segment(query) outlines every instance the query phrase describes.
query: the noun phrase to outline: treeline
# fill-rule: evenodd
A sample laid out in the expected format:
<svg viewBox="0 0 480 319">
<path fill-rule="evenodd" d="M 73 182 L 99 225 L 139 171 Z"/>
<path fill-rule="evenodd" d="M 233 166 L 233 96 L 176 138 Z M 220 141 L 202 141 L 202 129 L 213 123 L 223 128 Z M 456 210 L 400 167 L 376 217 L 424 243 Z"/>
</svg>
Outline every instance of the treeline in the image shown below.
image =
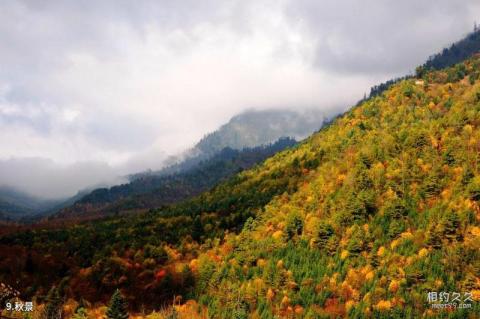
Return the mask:
<svg viewBox="0 0 480 319">
<path fill-rule="evenodd" d="M 469 58 L 480 51 L 480 30 L 476 29 L 472 33 L 468 34 L 465 38 L 453 44 L 448 48 L 444 48 L 442 52 L 431 56 L 423 66 L 426 69 L 438 70 L 452 66 L 465 60 Z"/>
</svg>

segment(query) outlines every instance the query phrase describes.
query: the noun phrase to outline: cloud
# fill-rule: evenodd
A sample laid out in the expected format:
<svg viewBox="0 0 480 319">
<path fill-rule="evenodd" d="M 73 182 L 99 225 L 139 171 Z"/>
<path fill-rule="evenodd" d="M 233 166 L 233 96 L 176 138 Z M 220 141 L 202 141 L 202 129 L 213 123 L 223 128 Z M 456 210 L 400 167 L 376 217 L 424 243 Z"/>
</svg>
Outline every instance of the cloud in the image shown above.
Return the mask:
<svg viewBox="0 0 480 319">
<path fill-rule="evenodd" d="M 43 167 L 70 167 L 60 171 L 67 176 L 70 168 L 84 170 L 75 163 L 95 163 L 110 173 L 89 180 L 93 183 L 111 179 L 108 174 L 117 175 L 161 166 L 164 159 L 189 147 L 203 136 L 246 109 L 290 108 L 301 109 L 313 107 L 343 111 L 358 100 L 374 84 L 411 71 L 428 56 L 472 29 L 475 15 L 480 16 L 479 5 L 474 1 L 379 1 L 332 0 L 232 1 L 125 1 L 25 1 L 0 2 L 0 59 L 2 63 L 0 84 L 0 160 L 42 158 L 57 164 Z"/>
<path fill-rule="evenodd" d="M 329 0 L 323 1 L 299 0 L 289 2 L 287 12 L 291 21 L 295 21 L 302 26 L 315 42 L 315 65 L 321 69 L 327 69 L 345 76 L 353 74 L 387 75 L 404 73 L 423 63 L 428 56 L 439 51 L 446 46 L 460 39 L 473 29 L 474 20 L 480 18 L 480 5 L 478 1 L 470 0 L 459 2 L 444 0 L 413 1 L 375 0 L 357 1 L 353 0 L 339 1 Z"/>
<path fill-rule="evenodd" d="M 31 194 L 45 198 L 53 199 L 57 199 L 70 196 L 80 190 L 83 190 L 93 186 L 101 186 L 117 184 L 125 181 L 125 179 L 119 178 L 116 171 L 105 163 L 95 162 L 78 162 L 74 164 L 64 165 L 55 162 L 49 159 L 41 158 L 13 158 L 6 160 L 0 160 L 0 168 L 1 186 L 7 185 Z"/>
</svg>

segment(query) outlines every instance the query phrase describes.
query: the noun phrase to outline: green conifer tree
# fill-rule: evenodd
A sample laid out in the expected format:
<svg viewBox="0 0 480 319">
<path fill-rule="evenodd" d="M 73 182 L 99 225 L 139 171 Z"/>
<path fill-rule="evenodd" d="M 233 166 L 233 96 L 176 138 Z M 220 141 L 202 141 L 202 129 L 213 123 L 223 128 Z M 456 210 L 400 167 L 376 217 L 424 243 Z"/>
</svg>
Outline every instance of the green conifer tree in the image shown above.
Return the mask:
<svg viewBox="0 0 480 319">
<path fill-rule="evenodd" d="M 315 239 L 315 242 L 318 248 L 322 249 L 326 249 L 326 246 L 330 238 L 334 233 L 334 231 L 333 227 L 329 224 L 325 222 L 321 222 L 318 227 L 317 231 L 317 235 Z"/>
<path fill-rule="evenodd" d="M 448 238 L 451 241 L 455 239 L 460 240 L 461 236 L 459 235 L 460 225 L 460 220 L 458 214 L 455 212 L 451 211 L 449 212 L 448 212 L 443 223 L 443 229 L 444 227 L 443 233 L 447 239 Z"/>
<path fill-rule="evenodd" d="M 469 180 L 471 181 L 470 182 L 467 187 L 467 190 L 469 194 L 470 199 L 474 201 L 480 201 L 480 179 L 478 178 L 473 178 Z"/>
<path fill-rule="evenodd" d="M 295 236 L 299 236 L 302 234 L 303 228 L 303 222 L 301 218 L 297 213 L 292 213 L 287 219 L 286 232 L 289 239 L 291 239 Z"/>
<path fill-rule="evenodd" d="M 108 319 L 128 319 L 129 317 L 127 310 L 127 303 L 126 301 L 119 290 L 117 289 L 114 293 L 111 298 L 109 307 L 106 313 Z"/>
<path fill-rule="evenodd" d="M 46 304 L 42 314 L 41 313 L 41 318 L 44 319 L 58 319 L 62 317 L 62 299 L 60 295 L 59 291 L 57 287 L 52 287 L 48 294 L 46 298 Z"/>
<path fill-rule="evenodd" d="M 350 253 L 354 256 L 359 255 L 364 249 L 364 242 L 365 234 L 362 230 L 358 225 L 355 225 L 350 240 L 348 241 L 347 248 Z"/>
<path fill-rule="evenodd" d="M 328 240 L 325 246 L 325 248 L 329 255 L 332 256 L 337 252 L 338 248 L 338 242 L 335 236 L 331 236 Z"/>
<path fill-rule="evenodd" d="M 405 230 L 404 224 L 402 221 L 398 220 L 393 220 L 390 224 L 389 226 L 388 233 L 387 233 L 389 238 L 392 239 L 396 237 Z"/>
<path fill-rule="evenodd" d="M 78 307 L 74 314 L 73 313 L 72 319 L 87 319 L 87 313 L 84 307 Z"/>
<path fill-rule="evenodd" d="M 437 229 L 439 228 L 434 226 L 430 228 L 430 229 L 427 233 L 427 245 L 435 249 L 440 249 L 442 246 L 442 237 L 439 230 Z"/>
</svg>

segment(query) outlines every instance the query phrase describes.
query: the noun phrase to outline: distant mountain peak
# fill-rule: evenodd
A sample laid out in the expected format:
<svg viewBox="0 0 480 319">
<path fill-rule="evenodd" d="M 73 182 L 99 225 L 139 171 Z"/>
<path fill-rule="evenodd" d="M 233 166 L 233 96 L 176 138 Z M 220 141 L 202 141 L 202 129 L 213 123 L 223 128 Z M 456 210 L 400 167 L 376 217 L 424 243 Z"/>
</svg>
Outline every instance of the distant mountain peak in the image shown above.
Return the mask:
<svg viewBox="0 0 480 319">
<path fill-rule="evenodd" d="M 217 152 L 226 147 L 230 147 L 234 149 L 241 149 L 245 147 L 252 147 L 269 144 L 277 140 L 282 137 L 291 137 L 300 140 L 321 128 L 326 119 L 325 111 L 317 109 L 298 110 L 278 109 L 270 109 L 266 110 L 252 110 L 246 111 L 235 116 L 227 123 L 223 125 L 217 130 L 204 136 L 194 148 L 192 153 L 202 153 L 208 156 Z"/>
</svg>

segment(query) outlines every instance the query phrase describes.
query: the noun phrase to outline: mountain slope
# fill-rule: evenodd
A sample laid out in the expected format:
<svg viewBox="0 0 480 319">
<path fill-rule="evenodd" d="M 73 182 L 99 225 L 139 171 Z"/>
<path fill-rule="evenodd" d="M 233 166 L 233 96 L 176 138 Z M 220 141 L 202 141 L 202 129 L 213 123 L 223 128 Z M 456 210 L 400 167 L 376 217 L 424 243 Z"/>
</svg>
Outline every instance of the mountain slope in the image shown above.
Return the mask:
<svg viewBox="0 0 480 319">
<path fill-rule="evenodd" d="M 0 238 L 0 280 L 15 285 L 11 278 L 22 278 L 20 290 L 25 298 L 44 293 L 53 285 L 63 281 L 67 297 L 105 302 L 116 287 L 127 295 L 132 310 L 159 308 L 179 295 L 197 300 L 174 306 L 176 317 L 185 318 L 201 317 L 202 313 L 214 318 L 316 318 L 320 317 L 387 318 L 431 317 L 436 318 L 476 318 L 480 312 L 480 163 L 480 56 L 461 64 L 446 70 L 425 73 L 422 79 L 409 79 L 396 84 L 383 94 L 357 106 L 294 148 L 278 153 L 261 164 L 236 176 L 191 200 L 144 214 L 115 218 L 54 230 L 32 230 Z M 427 292 L 460 292 L 463 303 L 466 293 L 472 293 L 471 307 L 448 311 L 432 308 L 427 299 Z"/>
<path fill-rule="evenodd" d="M 296 141 L 289 138 L 282 138 L 272 144 L 239 150 L 234 150 L 230 148 L 225 148 L 210 158 L 202 161 L 186 170 L 168 175 L 159 175 L 153 174 L 141 176 L 126 184 L 105 188 L 97 189 L 79 199 L 71 206 L 63 209 L 58 213 L 48 218 L 50 220 L 81 218 L 103 217 L 109 214 L 131 211 L 145 210 L 170 204 L 193 197 L 207 190 L 215 185 L 240 171 L 247 169 L 278 152 L 294 145 Z"/>
<path fill-rule="evenodd" d="M 29 218 L 37 214 L 41 214 L 61 202 L 57 200 L 45 200 L 34 197 L 3 185 L 0 189 L 0 219 L 17 221 L 25 218 Z"/>
<path fill-rule="evenodd" d="M 480 174 L 479 170 L 480 132 L 480 84 L 477 79 L 480 71 L 479 56 L 448 70 L 426 74 L 422 82 L 413 80 L 402 81 L 379 97 L 369 100 L 351 111 L 301 145 L 295 153 L 297 157 L 315 158 L 321 152 L 327 154 L 317 169 L 309 172 L 309 176 L 296 193 L 275 198 L 256 219 L 247 225 L 239 236 L 230 236 L 226 242 L 212 250 L 216 255 L 205 254 L 198 259 L 200 279 L 197 283 L 197 297 L 208 309 L 209 316 L 226 318 L 232 313 L 238 313 L 240 317 L 252 314 L 262 318 L 304 316 L 310 318 L 335 316 L 393 318 L 421 317 L 426 316 L 435 317 L 476 318 L 480 312 Z M 433 309 L 426 298 L 429 291 L 460 292 L 464 301 L 465 293 L 473 293 L 472 309 L 455 309 L 452 313 Z M 463 76 L 450 77 L 463 69 Z"/>
</svg>

